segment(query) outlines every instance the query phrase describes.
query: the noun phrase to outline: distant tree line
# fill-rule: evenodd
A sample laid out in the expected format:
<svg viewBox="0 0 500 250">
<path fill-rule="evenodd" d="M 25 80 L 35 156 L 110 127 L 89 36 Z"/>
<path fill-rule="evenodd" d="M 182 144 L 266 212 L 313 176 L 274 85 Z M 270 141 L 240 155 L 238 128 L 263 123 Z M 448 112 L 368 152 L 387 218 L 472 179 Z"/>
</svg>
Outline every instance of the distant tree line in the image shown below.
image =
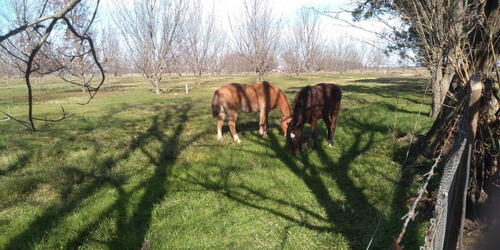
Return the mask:
<svg viewBox="0 0 500 250">
<path fill-rule="evenodd" d="M 188 1 L 174 0 L 136 0 L 131 3 L 127 1 L 114 1 L 110 13 L 98 13 L 99 24 L 89 27 L 88 34 L 95 39 L 95 48 L 107 78 L 128 73 L 139 73 L 154 86 L 156 94 L 160 93 L 160 82 L 166 74 L 175 74 L 180 77 L 187 72 L 197 77 L 196 83 L 201 84 L 201 75 L 209 73 L 217 75 L 226 74 L 255 73 L 257 80 L 262 80 L 266 74 L 273 72 L 283 72 L 296 75 L 304 73 L 308 75 L 319 71 L 344 73 L 348 70 L 358 70 L 362 73 L 369 68 L 378 70 L 388 59 L 382 50 L 356 41 L 346 35 L 329 41 L 323 34 L 330 31 L 322 26 L 322 16 L 312 8 L 302 7 L 297 12 L 296 18 L 286 26 L 266 0 L 248 0 L 242 1 L 240 10 L 235 12 L 234 16 L 225 17 L 217 16 L 215 10 L 216 6 L 205 6 L 201 0 Z M 93 61 L 86 57 L 75 57 L 71 66 L 57 73 L 68 79 L 72 78 L 84 86 L 92 72 Z M 8 81 L 13 75 L 22 75 L 23 61 L 4 50 L 0 50 L 0 74 Z M 15 15 L 4 15 L 4 22 L 9 22 L 26 14 L 34 16 L 37 10 L 29 5 L 28 1 L 7 1 L 4 11 L 11 10 Z M 83 26 L 91 17 L 88 4 L 80 4 L 68 14 L 68 18 Z M 85 48 L 74 42 L 65 46 L 45 47 L 45 55 L 65 55 L 69 49 L 74 50 L 76 54 L 86 54 Z M 23 50 L 29 50 L 30 34 L 26 32 L 26 36 L 9 44 L 12 48 L 24 46 Z M 43 65 L 47 67 L 57 67 L 58 62 L 54 61 Z M 54 8 L 68 1 L 60 0 L 51 6 Z M 67 40 L 76 40 L 69 34 L 61 34 Z M 229 20 L 229 28 L 223 29 L 221 25 Z"/>
</svg>

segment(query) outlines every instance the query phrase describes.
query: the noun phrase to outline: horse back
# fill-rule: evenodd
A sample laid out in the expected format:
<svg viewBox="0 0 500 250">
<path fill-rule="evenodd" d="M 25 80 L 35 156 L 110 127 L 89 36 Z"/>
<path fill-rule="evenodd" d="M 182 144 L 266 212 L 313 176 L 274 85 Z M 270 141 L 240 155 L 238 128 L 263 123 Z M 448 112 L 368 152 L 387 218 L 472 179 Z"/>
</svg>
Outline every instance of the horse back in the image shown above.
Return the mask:
<svg viewBox="0 0 500 250">
<path fill-rule="evenodd" d="M 337 85 L 329 83 L 321 83 L 314 86 L 317 92 L 321 92 L 320 93 L 316 93 L 316 95 L 323 95 L 324 104 L 322 104 L 332 108 L 339 108 L 336 106 L 339 106 L 341 101 L 341 97 L 342 93 L 340 88 Z"/>
<path fill-rule="evenodd" d="M 297 115 L 296 119 L 303 120 L 304 123 L 311 123 L 311 121 L 323 118 L 326 116 L 331 116 L 335 110 L 339 111 L 341 98 L 341 91 L 339 87 L 333 84 L 327 83 L 321 83 L 314 86 L 307 86 L 301 89 L 297 94 L 294 101 L 294 115 Z"/>
<path fill-rule="evenodd" d="M 253 85 L 256 91 L 258 97 L 258 101 L 261 108 L 273 109 L 277 107 L 277 106 L 280 101 L 284 101 L 288 102 L 285 95 L 284 94 L 280 89 L 272 85 L 268 82 L 266 81 L 262 81 L 264 82 L 260 82 L 253 84 Z M 281 99 L 284 95 L 286 100 L 281 100 Z"/>
<path fill-rule="evenodd" d="M 225 109 L 237 111 L 239 108 L 243 112 L 255 112 L 259 110 L 259 94 L 253 83 L 252 84 L 234 83 L 230 83 L 223 86 L 216 91 L 220 94 L 221 104 Z"/>
</svg>

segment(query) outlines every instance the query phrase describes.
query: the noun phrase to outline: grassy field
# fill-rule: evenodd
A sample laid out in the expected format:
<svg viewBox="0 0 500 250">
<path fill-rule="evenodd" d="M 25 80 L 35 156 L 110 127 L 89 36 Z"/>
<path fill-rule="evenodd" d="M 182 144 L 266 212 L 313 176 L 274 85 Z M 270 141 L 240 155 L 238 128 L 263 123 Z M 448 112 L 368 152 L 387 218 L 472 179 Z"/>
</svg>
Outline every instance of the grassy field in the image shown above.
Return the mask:
<svg viewBox="0 0 500 250">
<path fill-rule="evenodd" d="M 165 79 L 163 84 L 164 94 L 156 96 L 139 76 L 112 77 L 90 104 L 82 106 L 76 103 L 86 101 L 87 94 L 54 78 L 43 78 L 35 86 L 35 114 L 41 118 L 58 118 L 62 105 L 68 113 L 77 113 L 72 118 L 53 124 L 37 123 L 38 128 L 45 131 L 33 133 L 13 121 L 0 122 L 0 249 L 24 248 L 41 249 L 70 248 L 97 249 L 208 249 L 275 248 L 296 249 L 302 248 L 361 249 L 366 248 L 390 190 L 395 185 L 394 194 L 372 245 L 373 249 L 388 249 L 402 227 L 401 217 L 407 212 L 408 200 L 414 197 L 426 169 L 405 169 L 401 180 L 396 183 L 396 176 L 406 153 L 408 135 L 412 130 L 421 102 L 426 80 L 409 71 L 385 74 L 317 74 L 310 79 L 273 74 L 265 79 L 284 90 L 291 101 L 300 87 L 321 82 L 336 82 L 344 92 L 334 148 L 327 148 L 325 123 L 318 124 L 319 150 L 306 149 L 293 158 L 287 151 L 284 137 L 279 134 L 280 113 L 276 110 L 270 112 L 269 137 L 258 137 L 258 114 L 239 114 L 237 127 L 242 143 L 233 142 L 226 123 L 223 128 L 223 140 L 216 141 L 216 120 L 211 116 L 210 105 L 213 91 L 225 82 L 253 82 L 255 76 L 206 77 L 199 87 L 191 77 Z M 0 82 L 0 108 L 19 118 L 26 118 L 26 88 L 20 81 Z M 423 219 L 411 223 L 403 242 L 407 249 L 417 249 L 423 242 L 428 224 Z M 427 102 L 416 133 L 424 134 L 433 122 L 428 116 L 430 109 Z M 418 218 L 429 216 L 429 211 L 422 207 Z M 190 83 L 190 94 L 185 94 L 183 88 L 185 82 Z"/>
</svg>

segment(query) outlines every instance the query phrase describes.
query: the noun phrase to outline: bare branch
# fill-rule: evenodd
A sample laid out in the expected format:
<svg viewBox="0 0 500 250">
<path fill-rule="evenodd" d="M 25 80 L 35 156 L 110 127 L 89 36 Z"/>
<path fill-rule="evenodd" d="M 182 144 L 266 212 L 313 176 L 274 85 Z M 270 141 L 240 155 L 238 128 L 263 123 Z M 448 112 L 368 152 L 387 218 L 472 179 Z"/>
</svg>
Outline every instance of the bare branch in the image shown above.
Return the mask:
<svg viewBox="0 0 500 250">
<path fill-rule="evenodd" d="M 89 92 L 90 96 L 88 103 L 95 95 L 104 81 L 105 78 L 103 69 L 99 62 L 92 40 L 88 33 L 91 26 L 96 16 L 100 0 L 96 0 L 96 5 L 91 18 L 81 33 L 77 31 L 70 21 L 67 15 L 81 3 L 81 0 L 72 0 L 64 4 L 66 5 L 51 15 L 44 15 L 49 5 L 54 3 L 48 0 L 43 2 L 43 6 L 36 20 L 28 21 L 27 6 L 13 7 L 23 15 L 21 19 L 24 23 L 11 30 L 7 34 L 0 36 L 0 47 L 6 51 L 9 56 L 22 63 L 16 65 L 23 72 L 28 92 L 28 122 L 22 121 L 17 119 L 15 120 L 34 131 L 36 130 L 34 121 L 56 122 L 73 116 L 75 114 L 67 115 L 63 108 L 63 117 L 55 120 L 35 118 L 33 114 L 33 94 L 30 79 L 31 73 L 36 73 L 40 75 L 48 74 L 67 69 L 68 65 L 59 61 L 58 57 L 49 50 L 46 45 L 51 45 L 61 46 L 60 44 L 48 42 L 51 35 L 56 25 L 60 23 L 59 20 L 63 20 L 66 28 L 79 40 L 80 46 L 89 46 L 89 50 L 70 57 L 69 63 L 73 62 L 75 58 L 82 58 L 90 53 L 92 55 L 93 63 L 100 71 L 102 78 L 97 87 L 91 87 L 90 84 L 94 77 L 92 77 L 83 84 Z M 18 43 L 13 43 L 10 38 L 20 35 Z M 84 68 L 85 71 L 89 70 L 91 66 Z M 21 64 L 25 64 L 25 68 L 23 70 Z M 33 27 L 33 31 L 27 29 Z M 39 60 L 46 60 L 43 63 Z M 49 24 L 41 25 L 45 22 Z M 29 53 L 24 52 L 29 50 Z"/>
</svg>

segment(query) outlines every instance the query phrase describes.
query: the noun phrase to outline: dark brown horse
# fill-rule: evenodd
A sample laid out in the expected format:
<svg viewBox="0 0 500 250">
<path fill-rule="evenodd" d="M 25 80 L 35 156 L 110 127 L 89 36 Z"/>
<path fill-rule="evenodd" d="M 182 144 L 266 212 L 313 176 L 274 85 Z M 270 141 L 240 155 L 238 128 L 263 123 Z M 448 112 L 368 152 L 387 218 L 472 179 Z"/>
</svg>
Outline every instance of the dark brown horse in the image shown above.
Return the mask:
<svg viewBox="0 0 500 250">
<path fill-rule="evenodd" d="M 329 147 L 333 146 L 334 136 L 338 114 L 340 110 L 341 100 L 341 92 L 340 88 L 333 84 L 321 83 L 314 86 L 307 86 L 301 89 L 296 95 L 294 101 L 294 105 L 292 119 L 288 126 L 287 137 L 288 143 L 290 147 L 290 153 L 295 155 L 302 145 L 304 124 L 308 123 L 311 124 L 313 143 L 313 149 L 317 149 L 317 137 L 316 133 L 317 123 L 318 119 L 323 119 L 326 125 L 328 133 Z"/>
<path fill-rule="evenodd" d="M 287 125 L 291 118 L 291 113 L 289 101 L 283 92 L 278 88 L 265 81 L 252 84 L 231 83 L 223 86 L 214 92 L 212 103 L 212 115 L 217 118 L 217 134 L 219 141 L 222 137 L 222 125 L 227 114 L 229 117 L 229 127 L 235 141 L 239 143 L 241 142 L 235 129 L 235 125 L 237 118 L 237 112 L 239 108 L 243 112 L 260 112 L 260 123 L 259 136 L 267 136 L 268 114 L 270 110 L 276 108 L 280 111 L 282 116 L 281 127 L 284 135 L 286 135 Z"/>
</svg>

